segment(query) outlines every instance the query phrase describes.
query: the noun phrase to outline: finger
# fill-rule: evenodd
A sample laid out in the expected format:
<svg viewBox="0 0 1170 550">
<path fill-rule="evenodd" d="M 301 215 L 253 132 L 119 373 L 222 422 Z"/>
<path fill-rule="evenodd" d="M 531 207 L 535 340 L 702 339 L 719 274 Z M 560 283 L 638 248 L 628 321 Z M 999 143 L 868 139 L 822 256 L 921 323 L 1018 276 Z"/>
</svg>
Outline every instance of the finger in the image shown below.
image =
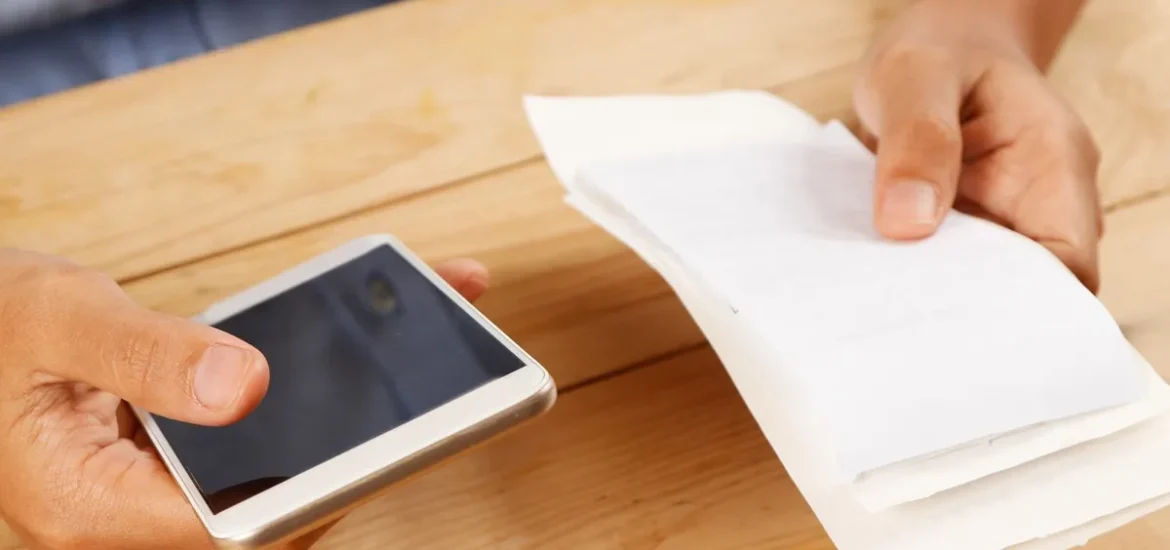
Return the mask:
<svg viewBox="0 0 1170 550">
<path fill-rule="evenodd" d="M 473 260 L 465 259 L 457 259 L 440 264 L 435 267 L 435 271 L 450 285 L 468 300 L 473 301 L 479 298 L 487 288 L 489 283 L 489 275 L 485 266 Z"/>
<path fill-rule="evenodd" d="M 973 201 L 966 197 L 960 192 L 955 201 L 954 210 L 975 217 L 982 219 L 1007 228 L 1011 228 L 1012 224 L 1005 219 L 989 211 L 984 207 L 978 203 Z M 960 189 L 962 189 L 962 182 L 965 178 L 961 177 Z"/>
<path fill-rule="evenodd" d="M 1038 242 L 1056 256 L 1063 264 L 1069 268 L 1085 287 L 1095 294 L 1100 290 L 1100 279 L 1096 247 L 1089 247 L 1079 246 L 1064 240 L 1039 239 Z"/>
<path fill-rule="evenodd" d="M 963 94 L 961 74 L 948 58 L 913 51 L 902 53 L 890 53 L 875 61 L 872 70 L 859 82 L 855 95 L 855 105 L 862 121 L 870 132 L 877 136 L 877 172 L 875 182 L 875 224 L 880 234 L 893 239 L 915 239 L 928 236 L 935 231 L 954 201 L 962 164 L 962 142 L 960 130 L 960 112 Z"/>
<path fill-rule="evenodd" d="M 143 450 L 127 439 L 99 447 L 70 440 L 71 432 L 55 429 L 35 428 L 32 423 L 21 423 L 13 434 L 33 443 L 5 456 L 5 469 L 0 472 L 5 489 L 0 495 L 0 504 L 12 525 L 20 526 L 26 541 L 34 548 L 71 548 L 137 550 L 160 548 L 212 550 L 210 538 L 187 501 L 152 449 Z M 76 415 L 66 407 L 43 413 L 62 416 L 45 418 L 43 424 L 55 428 L 68 425 Z"/>
<path fill-rule="evenodd" d="M 865 127 L 860 127 L 857 133 L 857 137 L 864 147 L 870 151 L 870 153 L 876 153 L 878 146 L 878 137 Z"/>
<path fill-rule="evenodd" d="M 963 175 L 961 187 L 965 196 L 979 204 L 1003 225 L 1041 244 L 1059 259 L 1094 293 L 1099 289 L 1098 245 L 1101 235 L 1101 210 L 1094 183 L 1096 167 L 1091 154 L 1076 152 L 1081 148 L 1066 139 L 1064 146 L 1049 142 L 1043 147 L 1016 144 L 970 165 Z M 1081 158 L 1089 158 L 1090 162 L 1081 162 Z M 1036 162 L 1029 165 L 1025 158 Z"/>
<path fill-rule="evenodd" d="M 268 364 L 259 352 L 241 340 L 216 329 L 142 308 L 131 301 L 115 286 L 89 280 L 61 284 L 65 295 L 51 302 L 66 305 L 68 311 L 44 312 L 58 317 L 39 349 L 48 350 L 40 359 L 43 369 L 62 377 L 87 383 L 115 394 L 135 405 L 167 418 L 206 425 L 222 425 L 238 420 L 256 407 L 268 387 Z"/>
<path fill-rule="evenodd" d="M 85 467 L 96 473 L 91 474 L 99 486 L 104 485 L 107 489 L 96 494 L 104 502 L 90 502 L 86 509 L 92 511 L 91 521 L 86 524 L 86 537 L 97 544 L 86 545 L 85 548 L 116 548 L 128 550 L 167 548 L 190 550 L 211 550 L 214 546 L 209 535 L 189 503 L 168 472 L 151 451 L 143 451 L 127 440 L 122 440 L 90 458 Z M 118 466 L 102 472 L 104 460 Z M 129 460 L 120 455 L 137 454 L 140 458 Z"/>
<path fill-rule="evenodd" d="M 877 138 L 861 120 L 855 114 L 844 117 L 844 124 L 850 132 L 871 154 L 876 153 L 877 149 Z"/>
<path fill-rule="evenodd" d="M 1030 219 L 1017 221 L 1016 225 L 1023 234 L 1031 236 L 1047 248 L 1063 262 L 1091 292 L 1096 293 L 1100 288 L 1099 245 L 1103 232 L 1103 213 L 1095 184 L 1097 163 L 1094 151 L 1092 155 L 1078 155 L 1063 173 L 1052 174 L 1057 181 L 1064 184 L 1062 197 L 1052 201 L 1042 198 L 1038 201 L 1031 197 L 1028 207 L 1038 213 Z M 1067 209 L 1057 210 L 1058 204 L 1067 204 Z"/>
</svg>

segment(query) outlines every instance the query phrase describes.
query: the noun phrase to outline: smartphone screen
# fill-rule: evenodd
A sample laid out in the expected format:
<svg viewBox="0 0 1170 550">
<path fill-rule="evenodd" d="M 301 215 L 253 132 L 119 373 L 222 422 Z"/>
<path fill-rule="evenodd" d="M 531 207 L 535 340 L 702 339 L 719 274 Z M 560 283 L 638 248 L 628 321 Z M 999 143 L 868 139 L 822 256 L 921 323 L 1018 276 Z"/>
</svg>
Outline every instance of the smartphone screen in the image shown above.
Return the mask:
<svg viewBox="0 0 1170 550">
<path fill-rule="evenodd" d="M 202 427 L 155 416 L 156 423 L 214 513 L 219 513 L 240 502 L 358 446 L 490 382 L 522 368 L 526 362 L 510 350 L 388 244 L 214 325 L 252 344 L 264 354 L 270 366 L 270 385 L 260 405 L 241 421 L 225 427 Z"/>
</svg>

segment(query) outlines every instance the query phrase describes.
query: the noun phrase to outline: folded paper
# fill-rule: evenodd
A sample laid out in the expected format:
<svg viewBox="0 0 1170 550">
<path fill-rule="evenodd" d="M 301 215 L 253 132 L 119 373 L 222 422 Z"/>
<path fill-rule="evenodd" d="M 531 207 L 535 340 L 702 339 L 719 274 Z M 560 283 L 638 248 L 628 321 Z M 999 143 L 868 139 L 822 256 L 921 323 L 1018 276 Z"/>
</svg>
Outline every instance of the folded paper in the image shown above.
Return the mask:
<svg viewBox="0 0 1170 550">
<path fill-rule="evenodd" d="M 1166 415 L 1166 385 L 1124 340 L 1104 309 L 1055 260 L 1027 240 L 980 220 L 952 215 L 935 239 L 894 247 L 871 233 L 872 158 L 835 123 L 823 128 L 791 106 L 765 93 L 734 92 L 667 98 L 529 98 L 526 103 L 533 127 L 572 205 L 633 248 L 671 284 L 711 342 L 772 446 L 840 549 L 993 549 L 1025 544 L 1030 548 L 1066 548 L 1157 506 L 1170 488 L 1170 429 Z M 891 265 L 905 273 L 891 278 Z"/>
</svg>

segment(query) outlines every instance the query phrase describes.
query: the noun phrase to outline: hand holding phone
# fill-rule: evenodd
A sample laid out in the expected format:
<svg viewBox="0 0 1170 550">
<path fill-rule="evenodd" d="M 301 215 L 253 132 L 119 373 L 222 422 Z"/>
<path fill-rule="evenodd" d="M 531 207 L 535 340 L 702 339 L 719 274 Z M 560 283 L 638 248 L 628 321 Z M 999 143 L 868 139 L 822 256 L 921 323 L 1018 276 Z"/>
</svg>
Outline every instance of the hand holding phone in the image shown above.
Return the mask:
<svg viewBox="0 0 1170 550">
<path fill-rule="evenodd" d="M 287 539 L 334 518 L 404 476 L 546 410 L 555 399 L 555 387 L 546 371 L 400 244 L 386 235 L 356 240 L 208 309 L 199 320 L 255 345 L 270 363 L 271 379 L 265 399 L 247 417 L 228 426 L 208 427 L 163 418 L 138 409 L 140 420 L 212 536 L 224 546 L 253 547 Z"/>
<path fill-rule="evenodd" d="M 55 258 L 0 249 L 0 491 L 0 514 L 30 546 L 45 548 L 210 548 L 213 544 L 207 529 L 222 525 L 197 514 L 186 487 L 180 491 L 167 468 L 185 468 L 182 462 L 164 464 L 122 400 L 153 411 L 163 411 L 188 421 L 222 424 L 248 412 L 231 407 L 210 414 L 194 397 L 195 367 L 202 352 L 218 342 L 256 349 L 214 327 L 157 314 L 136 306 L 107 278 Z M 276 522 L 281 526 L 247 525 L 235 541 L 218 534 L 222 545 L 285 541 L 335 520 L 342 512 L 395 477 L 381 471 L 381 484 L 334 482 L 312 505 Z M 482 273 L 465 263 L 439 268 L 452 284 L 447 286 L 422 265 L 423 273 L 458 303 L 462 300 L 450 290 L 452 285 L 474 294 L 482 290 Z M 384 465 L 383 469 L 404 476 L 406 467 L 422 467 L 437 455 L 433 449 Z M 274 481 L 260 478 L 233 488 L 240 507 Z M 388 296 L 372 284 L 379 311 L 385 311 Z M 282 376 L 257 353 L 262 369 L 274 380 Z M 399 425 L 400 428 L 424 424 L 429 412 Z M 278 486 L 295 487 L 300 478 L 295 475 Z M 349 245 L 348 252 L 375 245 L 366 239 L 366 245 Z M 323 265 L 309 261 L 310 271 Z M 365 403 L 378 402 L 367 394 Z M 446 453 L 456 449 L 448 441 Z M 256 404 L 242 402 L 243 410 Z"/>
</svg>

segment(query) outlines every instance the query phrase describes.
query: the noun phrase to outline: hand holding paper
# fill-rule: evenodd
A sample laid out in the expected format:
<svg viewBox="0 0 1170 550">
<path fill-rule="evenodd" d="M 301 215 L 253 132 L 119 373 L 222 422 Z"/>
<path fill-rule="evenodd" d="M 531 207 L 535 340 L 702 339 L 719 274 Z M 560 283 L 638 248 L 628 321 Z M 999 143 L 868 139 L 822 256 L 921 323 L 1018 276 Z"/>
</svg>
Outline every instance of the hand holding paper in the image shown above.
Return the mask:
<svg viewBox="0 0 1170 550">
<path fill-rule="evenodd" d="M 884 235 L 895 238 L 917 238 L 931 234 L 953 204 L 993 216 L 1057 254 L 1093 291 L 1098 286 L 1097 243 L 1101 235 L 1101 213 L 1095 185 L 1098 154 L 1086 125 L 1041 76 L 1085 1 L 1046 2 L 926 0 L 909 3 L 899 17 L 886 26 L 865 55 L 854 90 L 854 105 L 865 129 L 879 138 L 875 199 L 878 207 L 874 221 Z"/>
<path fill-rule="evenodd" d="M 529 99 L 526 105 L 535 130 L 573 205 L 635 249 L 675 288 L 712 343 L 773 447 L 836 543 L 842 549 L 999 549 L 1060 533 L 1093 533 L 1082 525 L 1170 493 L 1170 478 L 1158 464 L 1170 462 L 1167 387 L 1129 346 L 1104 308 L 1051 253 L 1027 238 L 982 220 L 955 213 L 931 239 L 903 244 L 883 239 L 873 228 L 874 158 L 838 125 L 821 126 L 796 109 L 764 93 L 736 92 L 673 98 Z M 1063 544 L 1061 538 L 1034 544 Z"/>
</svg>

